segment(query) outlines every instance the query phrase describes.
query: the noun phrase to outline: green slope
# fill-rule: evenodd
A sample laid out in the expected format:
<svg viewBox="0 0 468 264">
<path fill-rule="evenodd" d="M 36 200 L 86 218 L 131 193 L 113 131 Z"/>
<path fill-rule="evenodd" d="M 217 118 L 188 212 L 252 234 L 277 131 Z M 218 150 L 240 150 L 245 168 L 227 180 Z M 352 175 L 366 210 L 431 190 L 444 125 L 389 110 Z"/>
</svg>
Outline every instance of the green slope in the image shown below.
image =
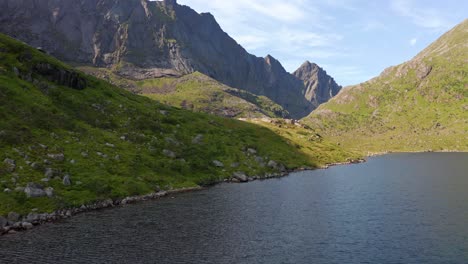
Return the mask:
<svg viewBox="0 0 468 264">
<path fill-rule="evenodd" d="M 180 77 L 165 77 L 141 80 L 134 80 L 123 77 L 115 73 L 112 69 L 108 69 L 85 66 L 78 66 L 77 68 L 85 72 L 106 80 L 120 87 L 172 106 L 199 112 L 214 114 L 220 116 L 235 118 L 287 117 L 290 114 L 280 106 L 264 96 L 259 96 L 243 90 L 233 88 L 225 85 L 201 73 L 197 72 Z"/>
<path fill-rule="evenodd" d="M 264 165 L 259 159 L 283 164 L 290 169 L 302 166 L 315 166 L 319 162 L 307 156 L 291 143 L 266 128 L 240 121 L 169 107 L 142 96 L 136 95 L 78 71 L 38 51 L 0 34 L 0 216 L 12 211 L 25 214 L 35 207 L 39 213 L 60 208 L 79 205 L 102 199 L 149 193 L 159 189 L 167 189 L 208 184 L 230 177 L 235 171 L 242 171 L 249 175 L 263 175 L 279 170 Z M 54 197 L 27 198 L 21 188 L 29 183 L 37 183 L 54 189 Z M 72 184 L 66 187 L 62 181 L 66 174 L 70 176 Z M 222 162 L 224 167 L 214 167 L 214 159 Z"/>
<path fill-rule="evenodd" d="M 468 20 L 465 21 L 444 35 L 410 61 L 386 70 L 378 77 L 362 84 L 345 88 L 334 98 L 329 102 L 321 106 L 308 117 L 304 121 L 346 147 L 373 152 L 390 151 L 453 150 L 468 151 Z"/>
</svg>

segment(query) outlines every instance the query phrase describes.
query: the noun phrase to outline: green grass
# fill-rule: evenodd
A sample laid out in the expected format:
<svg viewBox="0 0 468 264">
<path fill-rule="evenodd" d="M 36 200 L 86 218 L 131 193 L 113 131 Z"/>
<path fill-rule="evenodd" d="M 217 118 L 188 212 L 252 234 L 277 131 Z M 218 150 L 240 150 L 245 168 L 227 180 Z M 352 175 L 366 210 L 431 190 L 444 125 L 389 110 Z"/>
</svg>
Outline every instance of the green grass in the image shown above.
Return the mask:
<svg viewBox="0 0 468 264">
<path fill-rule="evenodd" d="M 274 160 L 290 168 L 314 165 L 314 161 L 305 155 L 288 141 L 267 128 L 248 123 L 207 114 L 193 112 L 164 105 L 113 86 L 104 81 L 78 72 L 80 78 L 86 79 L 87 87 L 82 90 L 76 90 L 46 79 L 32 70 L 37 63 L 46 63 L 66 71 L 77 72 L 72 68 L 38 51 L 1 34 L 0 39 L 0 190 L 0 216 L 12 211 L 25 214 L 35 207 L 40 212 L 47 212 L 60 208 L 80 205 L 107 198 L 116 198 L 153 192 L 157 189 L 167 189 L 210 184 L 229 177 L 236 171 L 243 171 L 250 175 L 262 175 L 273 171 L 255 161 L 254 155 L 247 155 L 246 148 L 257 149 L 257 155 L 267 160 Z M 60 172 L 58 178 L 42 184 L 55 188 L 54 198 L 28 198 L 21 192 L 4 193 L 3 188 L 13 189 L 31 182 L 41 183 L 45 168 L 52 168 Z M 16 170 L 10 173 L 3 161 L 6 157 L 16 161 Z M 70 187 L 64 186 L 60 177 L 69 173 L 73 183 Z M 65 155 L 65 161 L 55 161 L 47 155 L 61 153 Z M 178 154 L 176 158 L 169 158 L 162 153 L 165 148 Z M 218 168 L 212 165 L 212 160 L 219 160 L 225 164 L 225 168 Z M 204 135 L 199 145 L 191 141 L 198 135 Z M 18 69 L 22 78 L 15 76 L 13 68 Z M 231 168 L 231 163 L 239 163 L 239 167 Z M 37 166 L 32 168 L 29 162 L 35 162 Z M 32 80 L 27 80 L 30 74 Z"/>
<path fill-rule="evenodd" d="M 127 79 L 114 73 L 112 69 L 98 68 L 86 66 L 80 66 L 78 69 L 102 79 L 109 81 L 113 84 L 139 94 L 146 96 L 154 100 L 176 107 L 198 112 L 208 113 L 220 116 L 235 118 L 287 117 L 290 114 L 280 106 L 267 97 L 255 95 L 249 92 L 229 87 L 201 73 L 197 72 L 180 77 L 165 77 L 142 80 L 138 81 Z"/>
<path fill-rule="evenodd" d="M 321 106 L 303 121 L 342 145 L 352 150 L 374 152 L 396 151 L 453 150 L 464 151 L 468 150 L 468 63 L 468 50 L 466 44 L 468 37 L 468 22 L 465 21 L 454 29 L 446 34 L 422 52 L 411 61 L 389 69 L 376 79 L 356 86 L 346 88 L 336 97 L 329 102 Z"/>
</svg>

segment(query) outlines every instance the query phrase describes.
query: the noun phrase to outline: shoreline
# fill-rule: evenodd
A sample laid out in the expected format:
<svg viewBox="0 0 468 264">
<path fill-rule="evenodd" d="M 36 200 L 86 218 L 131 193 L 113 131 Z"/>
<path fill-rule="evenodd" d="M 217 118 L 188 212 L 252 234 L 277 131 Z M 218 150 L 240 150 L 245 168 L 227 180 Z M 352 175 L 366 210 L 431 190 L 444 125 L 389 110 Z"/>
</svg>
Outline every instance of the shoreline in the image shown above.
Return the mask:
<svg viewBox="0 0 468 264">
<path fill-rule="evenodd" d="M 334 166 L 357 164 L 366 162 L 369 157 L 381 156 L 394 153 L 466 153 L 468 152 L 447 150 L 439 151 L 429 151 L 397 152 L 390 151 L 384 152 L 368 153 L 367 157 L 354 160 L 350 160 L 343 162 L 331 163 L 314 168 L 306 167 L 302 167 L 288 171 L 277 173 L 269 174 L 262 177 L 250 177 L 245 181 L 240 181 L 235 178 L 225 179 L 207 186 L 200 186 L 176 189 L 172 190 L 155 192 L 143 195 L 131 196 L 120 199 L 110 199 L 103 200 L 87 205 L 83 205 L 79 207 L 68 208 L 57 210 L 51 213 L 31 213 L 16 221 L 9 221 L 5 227 L 0 227 L 0 237 L 6 235 L 12 235 L 22 231 L 26 231 L 41 225 L 55 222 L 72 217 L 79 214 L 109 208 L 117 207 L 139 202 L 161 199 L 170 195 L 196 191 L 202 190 L 221 183 L 244 183 L 259 180 L 265 180 L 284 177 L 296 172 L 317 170 L 320 169 L 327 169 Z"/>
</svg>

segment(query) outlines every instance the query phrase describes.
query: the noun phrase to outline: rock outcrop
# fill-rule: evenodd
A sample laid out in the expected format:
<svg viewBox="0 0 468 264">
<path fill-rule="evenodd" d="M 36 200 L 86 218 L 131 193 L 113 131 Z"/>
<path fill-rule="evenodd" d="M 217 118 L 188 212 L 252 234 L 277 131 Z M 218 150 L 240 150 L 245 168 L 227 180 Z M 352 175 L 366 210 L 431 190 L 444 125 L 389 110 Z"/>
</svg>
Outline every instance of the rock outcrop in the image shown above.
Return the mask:
<svg viewBox="0 0 468 264">
<path fill-rule="evenodd" d="M 319 105 L 328 101 L 333 97 L 338 94 L 342 87 L 337 84 L 334 79 L 330 76 L 320 67 L 317 64 L 306 61 L 292 74 L 304 82 L 304 87 L 303 94 L 308 101 L 312 102 L 315 108 L 319 106 Z"/>
<path fill-rule="evenodd" d="M 198 71 L 232 87 L 246 90 L 258 95 L 265 95 L 286 109 L 293 118 L 300 118 L 309 114 L 326 97 L 321 94 L 317 96 L 311 95 L 314 91 L 313 87 L 306 89 L 306 94 L 312 101 L 304 96 L 304 83 L 286 71 L 277 60 L 270 56 L 260 58 L 250 54 L 233 39 L 222 30 L 212 15 L 208 13 L 198 13 L 186 6 L 179 5 L 175 0 L 156 1 L 140 0 L 59 0 L 0 0 L 0 31 L 53 55 L 64 61 L 101 67 L 111 67 L 119 74 L 128 78 L 142 79 L 166 76 L 178 76 Z M 85 85 L 73 76 L 62 74 L 53 78 L 79 89 Z M 39 67 L 37 70 L 49 72 L 47 67 Z"/>
</svg>

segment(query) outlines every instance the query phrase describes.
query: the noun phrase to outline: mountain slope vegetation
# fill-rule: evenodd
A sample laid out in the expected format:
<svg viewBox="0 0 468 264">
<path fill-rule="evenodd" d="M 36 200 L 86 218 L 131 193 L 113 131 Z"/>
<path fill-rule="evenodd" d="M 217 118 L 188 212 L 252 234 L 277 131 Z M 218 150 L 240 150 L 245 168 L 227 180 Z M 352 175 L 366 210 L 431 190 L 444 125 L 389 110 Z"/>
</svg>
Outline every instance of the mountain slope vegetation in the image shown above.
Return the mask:
<svg viewBox="0 0 468 264">
<path fill-rule="evenodd" d="M 110 82 L 118 86 L 138 94 L 140 94 L 169 105 L 194 111 L 208 113 L 226 117 L 237 118 L 288 117 L 289 113 L 280 106 L 264 96 L 258 96 L 247 91 L 229 87 L 201 73 L 196 72 L 179 77 L 164 77 L 136 80 L 123 77 L 115 73 L 110 69 L 85 66 L 79 66 L 76 68 L 87 73 Z"/>
<path fill-rule="evenodd" d="M 42 52 L 4 35 L 0 36 L 0 216 L 12 211 L 25 215 L 33 209 L 37 212 L 48 212 L 60 208 L 77 206 L 104 199 L 116 199 L 131 195 L 145 194 L 161 190 L 210 184 L 232 177 L 237 172 L 242 172 L 249 176 L 263 176 L 304 166 L 315 167 L 328 162 L 303 152 L 291 141 L 276 134 L 268 128 L 231 119 L 170 107 L 111 85 L 104 81 L 80 72 Z M 340 157 L 345 155 L 337 148 L 333 153 Z"/>
<path fill-rule="evenodd" d="M 307 123 L 346 147 L 373 152 L 390 151 L 451 150 L 468 150 L 468 20 L 466 20 L 445 34 L 411 60 L 400 65 L 386 69 L 380 76 L 362 84 L 345 88 L 333 99 L 322 105 L 303 121 Z"/>
</svg>

